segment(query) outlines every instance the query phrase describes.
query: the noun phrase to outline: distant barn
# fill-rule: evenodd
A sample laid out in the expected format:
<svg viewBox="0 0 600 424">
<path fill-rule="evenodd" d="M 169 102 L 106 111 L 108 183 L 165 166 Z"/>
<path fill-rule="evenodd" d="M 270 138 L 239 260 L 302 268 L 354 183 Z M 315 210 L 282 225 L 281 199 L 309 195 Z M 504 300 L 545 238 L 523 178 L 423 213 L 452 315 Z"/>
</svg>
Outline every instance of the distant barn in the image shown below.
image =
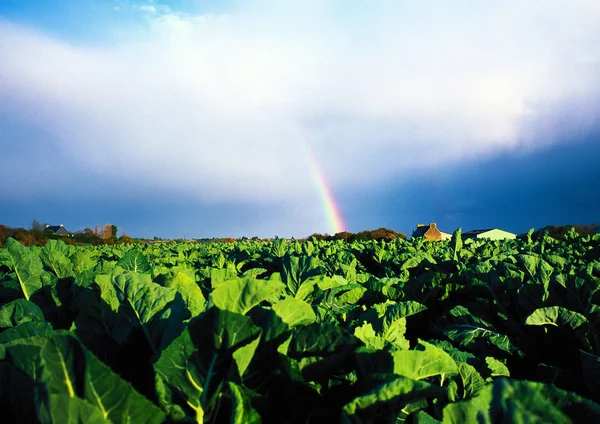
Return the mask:
<svg viewBox="0 0 600 424">
<path fill-rule="evenodd" d="M 448 240 L 452 238 L 452 234 L 441 231 L 438 229 L 436 223 L 431 223 L 428 225 L 418 224 L 416 230 L 412 234 L 411 238 L 424 237 L 430 241 L 437 241 Z"/>
<path fill-rule="evenodd" d="M 516 239 L 516 234 L 501 230 L 499 229 L 494 228 L 490 229 L 485 229 L 473 230 L 466 232 L 462 234 L 462 238 L 466 239 L 469 238 L 497 240 L 512 239 Z"/>
<path fill-rule="evenodd" d="M 44 230 L 44 231 L 52 233 L 53 235 L 64 236 L 69 236 L 72 234 L 66 230 L 63 225 L 63 224 L 58 225 L 60 226 L 52 226 L 47 224 Z"/>
</svg>

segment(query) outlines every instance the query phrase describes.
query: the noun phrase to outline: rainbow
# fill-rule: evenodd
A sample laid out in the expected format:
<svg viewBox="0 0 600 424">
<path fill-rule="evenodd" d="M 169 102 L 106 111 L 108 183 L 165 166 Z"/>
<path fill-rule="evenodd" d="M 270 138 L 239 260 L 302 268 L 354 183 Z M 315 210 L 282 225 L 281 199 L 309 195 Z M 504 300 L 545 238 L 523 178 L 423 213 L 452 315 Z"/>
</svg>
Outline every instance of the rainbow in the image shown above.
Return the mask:
<svg viewBox="0 0 600 424">
<path fill-rule="evenodd" d="M 333 195 L 318 161 L 307 142 L 304 142 L 305 145 L 312 176 L 318 193 L 322 203 L 325 214 L 327 218 L 329 230 L 332 235 L 344 231 L 346 229 L 342 215 Z"/>
</svg>

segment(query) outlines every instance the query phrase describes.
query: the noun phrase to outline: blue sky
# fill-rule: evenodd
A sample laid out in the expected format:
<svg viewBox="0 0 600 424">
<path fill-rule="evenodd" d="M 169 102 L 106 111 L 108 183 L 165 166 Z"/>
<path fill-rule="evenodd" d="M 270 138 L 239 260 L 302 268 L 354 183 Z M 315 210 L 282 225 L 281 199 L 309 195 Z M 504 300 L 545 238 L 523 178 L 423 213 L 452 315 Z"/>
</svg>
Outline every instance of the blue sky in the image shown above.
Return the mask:
<svg viewBox="0 0 600 424">
<path fill-rule="evenodd" d="M 130 235 L 144 237 L 295 236 L 332 232 L 311 173 L 310 157 L 316 157 L 350 231 L 387 227 L 410 234 L 416 224 L 434 219 L 443 230 L 497 227 L 518 233 L 551 224 L 600 224 L 600 177 L 597 164 L 600 153 L 600 5 L 596 0 L 539 2 L 531 0 L 497 2 L 393 1 L 214 1 L 2 0 L 0 10 L 0 224 L 28 227 L 34 219 L 77 229 L 111 222 Z"/>
</svg>

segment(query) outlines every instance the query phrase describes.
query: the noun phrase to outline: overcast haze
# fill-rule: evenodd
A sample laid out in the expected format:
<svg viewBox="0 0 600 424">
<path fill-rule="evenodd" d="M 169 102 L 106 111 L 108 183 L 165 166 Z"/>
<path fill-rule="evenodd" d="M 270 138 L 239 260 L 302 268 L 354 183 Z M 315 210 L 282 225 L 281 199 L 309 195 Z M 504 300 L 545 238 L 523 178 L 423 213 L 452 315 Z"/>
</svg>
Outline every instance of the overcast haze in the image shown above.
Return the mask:
<svg viewBox="0 0 600 424">
<path fill-rule="evenodd" d="M 387 227 L 410 234 L 417 223 L 435 220 L 443 231 L 495 227 L 518 233 L 547 225 L 600 223 L 600 3 L 595 0 L 545 1 L 262 1 L 133 1 L 1 0 L 0 11 L 0 224 L 28 227 L 34 219 L 75 230 L 110 223 L 137 237 L 303 236 L 332 232 L 311 171 L 313 157 L 338 204 L 348 231 Z"/>
</svg>

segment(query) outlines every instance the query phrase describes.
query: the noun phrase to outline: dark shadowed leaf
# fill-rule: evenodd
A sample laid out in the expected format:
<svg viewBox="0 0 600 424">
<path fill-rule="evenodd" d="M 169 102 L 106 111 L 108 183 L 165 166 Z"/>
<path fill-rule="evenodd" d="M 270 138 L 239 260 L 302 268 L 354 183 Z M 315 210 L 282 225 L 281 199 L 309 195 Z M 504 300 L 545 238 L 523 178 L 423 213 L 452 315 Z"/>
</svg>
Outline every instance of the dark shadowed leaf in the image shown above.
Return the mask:
<svg viewBox="0 0 600 424">
<path fill-rule="evenodd" d="M 45 401 L 50 414 L 55 416 L 56 396 L 79 398 L 95 408 L 83 407 L 81 402 L 76 402 L 72 405 L 65 403 L 67 399 L 60 400 L 60 404 L 67 408 L 76 408 L 69 413 L 77 414 L 82 411 L 95 417 L 97 408 L 100 412 L 101 416 L 109 422 L 118 423 L 138 422 L 159 423 L 163 421 L 164 415 L 158 408 L 140 394 L 127 382 L 113 372 L 97 358 L 83 347 L 74 337 L 67 335 L 54 336 L 47 342 L 41 350 L 40 355 L 42 369 L 39 381 L 44 385 L 46 397 Z"/>
<path fill-rule="evenodd" d="M 582 376 L 587 388 L 593 393 L 600 394 L 600 357 L 591 354 L 580 350 L 581 357 L 582 369 Z"/>
<path fill-rule="evenodd" d="M 449 404 L 444 409 L 444 422 L 453 423 L 475 422 L 492 423 L 502 422 L 539 423 L 585 423 L 600 422 L 600 406 L 574 393 L 562 390 L 552 385 L 528 381 L 514 380 L 501 377 L 480 391 L 479 395 L 467 401 Z"/>
<path fill-rule="evenodd" d="M 157 392 L 161 406 L 166 410 L 173 419 L 182 419 L 186 417 L 194 420 L 215 419 L 227 381 L 240 381 L 240 369 L 248 364 L 255 351 L 246 348 L 259 338 L 260 331 L 248 317 L 225 310 L 211 308 L 192 320 L 186 330 L 165 349 L 154 366 L 157 374 Z M 243 355 L 234 355 L 241 351 Z"/>
<path fill-rule="evenodd" d="M 114 283 L 118 290 L 119 297 L 121 297 L 121 305 L 126 305 L 127 309 L 120 309 L 118 313 L 127 313 L 131 322 L 141 327 L 154 352 L 166 346 L 177 334 L 182 324 L 184 313 L 184 306 L 181 297 L 175 289 L 164 287 L 152 282 L 150 274 L 141 274 L 134 272 L 126 272 L 116 277 Z"/>
</svg>

